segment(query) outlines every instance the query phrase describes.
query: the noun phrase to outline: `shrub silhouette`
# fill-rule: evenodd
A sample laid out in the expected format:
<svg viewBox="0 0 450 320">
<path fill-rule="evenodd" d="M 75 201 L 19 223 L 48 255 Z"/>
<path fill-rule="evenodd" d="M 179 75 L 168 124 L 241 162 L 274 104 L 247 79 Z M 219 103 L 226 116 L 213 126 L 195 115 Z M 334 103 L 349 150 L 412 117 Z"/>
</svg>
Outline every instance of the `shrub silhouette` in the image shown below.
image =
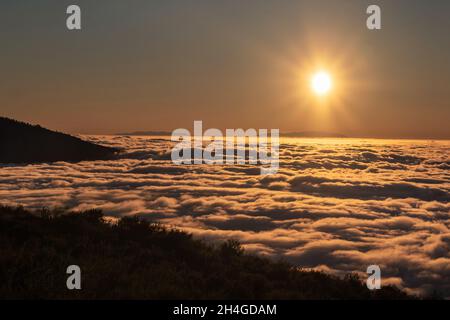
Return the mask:
<svg viewBox="0 0 450 320">
<path fill-rule="evenodd" d="M 7 299 L 200 299 L 414 299 L 395 287 L 385 287 L 376 291 L 369 291 L 362 282 L 352 275 L 343 280 L 319 272 L 303 271 L 286 263 L 246 254 L 238 242 L 233 240 L 218 244 L 209 244 L 195 239 L 189 234 L 133 217 L 122 218 L 116 223 L 107 222 L 101 211 L 67 212 L 45 209 L 35 212 L 29 212 L 22 208 L 0 207 L 0 297 Z M 66 287 L 66 268 L 72 264 L 79 265 L 82 271 L 82 290 L 69 291 Z"/>
</svg>

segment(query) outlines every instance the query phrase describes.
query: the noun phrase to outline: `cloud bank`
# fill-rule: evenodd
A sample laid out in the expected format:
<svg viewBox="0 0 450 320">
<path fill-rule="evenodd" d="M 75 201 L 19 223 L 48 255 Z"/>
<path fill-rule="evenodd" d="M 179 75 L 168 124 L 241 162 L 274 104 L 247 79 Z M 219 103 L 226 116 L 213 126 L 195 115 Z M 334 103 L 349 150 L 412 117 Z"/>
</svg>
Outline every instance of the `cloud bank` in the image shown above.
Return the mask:
<svg viewBox="0 0 450 320">
<path fill-rule="evenodd" d="M 249 165 L 218 166 L 194 165 L 175 166 L 170 160 L 171 141 L 148 137 L 107 136 L 86 136 L 89 141 L 122 148 L 126 151 L 115 160 L 90 162 L 45 164 L 22 166 L 0 166 L 0 203 L 8 205 L 22 205 L 29 208 L 58 207 L 80 210 L 94 207 L 103 209 L 107 215 L 116 216 L 137 215 L 178 227 L 193 233 L 197 237 L 210 240 L 234 238 L 242 242 L 247 251 L 277 258 L 283 258 L 304 268 L 314 268 L 338 274 L 350 272 L 364 273 L 368 265 L 376 264 L 381 266 L 384 284 L 395 284 L 415 293 L 429 293 L 435 290 L 450 298 L 450 162 L 449 158 L 450 142 L 400 141 L 337 139 L 283 139 L 280 148 L 280 168 L 277 175 L 259 176 L 259 168 Z"/>
</svg>

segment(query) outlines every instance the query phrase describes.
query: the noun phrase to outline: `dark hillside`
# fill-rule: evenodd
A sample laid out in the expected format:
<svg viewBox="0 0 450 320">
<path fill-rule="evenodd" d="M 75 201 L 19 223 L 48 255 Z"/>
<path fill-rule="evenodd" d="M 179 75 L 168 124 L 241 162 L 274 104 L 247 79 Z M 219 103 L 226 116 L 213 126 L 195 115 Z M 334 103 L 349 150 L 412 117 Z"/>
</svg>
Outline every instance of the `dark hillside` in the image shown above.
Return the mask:
<svg viewBox="0 0 450 320">
<path fill-rule="evenodd" d="M 97 160 L 108 159 L 118 150 L 111 148 L 94 144 L 66 134 L 49 130 L 37 125 L 32 125 L 6 118 L 0 116 L 0 163 L 33 163 L 63 161 L 74 162 L 86 160 Z"/>
<path fill-rule="evenodd" d="M 45 210 L 32 214 L 21 208 L 0 207 L 0 298 L 36 299 L 225 299 L 413 299 L 397 288 L 387 286 L 375 291 L 369 291 L 363 283 L 351 275 L 342 280 L 323 273 L 299 270 L 288 264 L 246 254 L 237 242 L 233 241 L 212 245 L 193 239 L 189 234 L 175 230 L 169 230 L 158 225 L 134 218 L 123 218 L 116 224 L 106 223 L 101 212 L 94 210 L 78 213 L 58 213 Z M 82 274 L 82 290 L 69 291 L 66 287 L 66 267 L 74 264 L 80 266 Z"/>
</svg>

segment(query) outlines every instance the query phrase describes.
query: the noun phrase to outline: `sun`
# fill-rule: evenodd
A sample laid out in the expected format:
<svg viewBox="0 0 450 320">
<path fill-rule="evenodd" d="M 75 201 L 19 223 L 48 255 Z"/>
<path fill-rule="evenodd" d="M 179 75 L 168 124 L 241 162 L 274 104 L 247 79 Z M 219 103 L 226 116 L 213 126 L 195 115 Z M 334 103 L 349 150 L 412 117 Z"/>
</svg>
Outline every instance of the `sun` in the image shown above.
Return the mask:
<svg viewBox="0 0 450 320">
<path fill-rule="evenodd" d="M 311 87 L 315 94 L 319 96 L 323 96 L 327 95 L 332 88 L 332 81 L 331 77 L 329 73 L 325 71 L 318 71 L 312 76 L 311 83 Z"/>
</svg>

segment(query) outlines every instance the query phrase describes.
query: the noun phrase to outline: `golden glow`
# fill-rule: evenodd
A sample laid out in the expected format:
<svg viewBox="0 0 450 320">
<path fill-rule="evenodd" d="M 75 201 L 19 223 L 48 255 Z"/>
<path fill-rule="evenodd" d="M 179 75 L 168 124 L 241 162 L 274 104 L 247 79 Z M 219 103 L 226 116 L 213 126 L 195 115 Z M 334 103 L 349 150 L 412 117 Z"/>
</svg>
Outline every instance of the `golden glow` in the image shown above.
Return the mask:
<svg viewBox="0 0 450 320">
<path fill-rule="evenodd" d="M 331 77 L 329 73 L 325 71 L 319 71 L 314 74 L 311 80 L 311 86 L 314 93 L 320 96 L 324 96 L 324 95 L 328 94 L 332 87 L 332 81 Z"/>
<path fill-rule="evenodd" d="M 358 123 L 354 118 L 351 111 L 354 97 L 360 97 L 360 86 L 365 84 L 363 76 L 364 64 L 360 63 L 356 52 L 351 54 L 327 47 L 328 43 L 323 42 L 320 49 L 313 49 L 319 45 L 311 45 L 309 49 L 300 49 L 288 59 L 282 59 L 285 74 L 291 74 L 286 79 L 286 105 L 293 105 L 292 113 L 294 119 L 301 119 L 304 130 L 331 131 L 339 132 L 344 125 L 352 125 L 356 127 Z M 328 51 L 334 53 L 327 55 Z M 354 82 L 355 78 L 359 80 Z"/>
</svg>

